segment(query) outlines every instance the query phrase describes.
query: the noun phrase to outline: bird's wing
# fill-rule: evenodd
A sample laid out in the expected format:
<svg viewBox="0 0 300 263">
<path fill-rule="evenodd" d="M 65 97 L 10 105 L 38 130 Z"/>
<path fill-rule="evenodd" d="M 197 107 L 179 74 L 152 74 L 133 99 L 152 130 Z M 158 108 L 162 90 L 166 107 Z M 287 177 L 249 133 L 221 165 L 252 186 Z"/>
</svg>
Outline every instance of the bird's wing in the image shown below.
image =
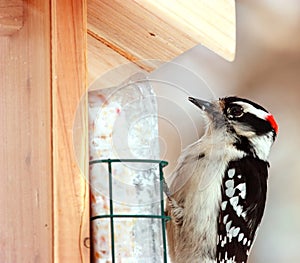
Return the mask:
<svg viewBox="0 0 300 263">
<path fill-rule="evenodd" d="M 222 200 L 220 207 L 218 230 L 217 262 L 222 262 L 222 259 L 234 259 L 236 263 L 246 262 L 251 247 L 257 230 L 262 218 L 265 206 L 266 198 L 268 170 L 268 163 L 259 159 L 251 157 L 246 157 L 237 161 L 233 161 L 229 163 L 224 175 L 222 191 Z"/>
</svg>

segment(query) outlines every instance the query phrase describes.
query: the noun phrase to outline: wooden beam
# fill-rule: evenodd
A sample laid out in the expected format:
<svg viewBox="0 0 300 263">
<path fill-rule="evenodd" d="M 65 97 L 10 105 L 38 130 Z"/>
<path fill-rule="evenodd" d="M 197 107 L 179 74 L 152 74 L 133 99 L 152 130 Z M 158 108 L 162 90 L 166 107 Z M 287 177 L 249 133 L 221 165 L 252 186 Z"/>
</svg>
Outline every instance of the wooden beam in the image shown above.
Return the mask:
<svg viewBox="0 0 300 263">
<path fill-rule="evenodd" d="M 11 35 L 16 32 L 20 30 L 23 26 L 24 20 L 24 11 L 23 0 L 0 0 L 0 36 L 7 35 Z"/>
<path fill-rule="evenodd" d="M 141 68 L 136 65 L 128 60 L 105 45 L 89 34 L 87 37 L 88 49 L 88 82 L 91 86 L 93 82 L 97 81 L 97 85 L 91 88 L 106 88 L 120 85 L 120 83 L 129 77 L 133 74 L 141 70 Z"/>
<path fill-rule="evenodd" d="M 39 0 L 28 1 L 25 26 L 13 35 L 0 37 L 0 120 L 1 124 L 0 135 L 0 165 L 1 169 L 0 183 L 1 187 L 0 198 L 1 215 L 0 220 L 0 262 L 52 262 L 52 215 L 51 211 L 52 205 L 52 171 L 51 134 L 51 101 L 50 46 L 50 22 L 49 1 Z M 17 1 L 4 1 L 12 3 Z"/>
<path fill-rule="evenodd" d="M 230 61 L 233 61 L 235 57 L 236 39 L 236 17 L 235 0 L 198 0 L 194 1 L 178 0 L 134 0 L 146 9 L 151 10 L 158 16 L 162 18 L 168 24 L 174 24 L 180 30 L 184 32 L 191 37 L 197 44 L 201 44 L 215 52 L 219 55 Z"/>
<path fill-rule="evenodd" d="M 87 106 L 85 98 L 80 108 L 80 101 L 86 90 L 86 0 L 80 0 L 76 1 L 70 0 L 53 0 L 51 8 L 52 20 L 52 71 L 53 91 L 52 95 L 53 111 L 53 194 L 54 238 L 54 262 L 90 262 L 90 250 L 88 246 L 89 234 L 89 196 L 87 176 L 88 170 L 87 125 Z M 76 121 L 77 125 L 74 131 L 73 124 L 76 112 L 78 113 Z M 77 151 L 73 151 L 75 143 Z"/>
<path fill-rule="evenodd" d="M 130 0 L 126 1 L 108 0 L 88 0 L 88 32 L 104 44 L 127 59 L 135 63 L 140 67 L 149 71 L 153 70 L 155 66 L 149 59 L 165 61 L 169 61 L 198 44 L 202 44 L 209 48 L 230 61 L 234 59 L 235 51 L 235 0 L 191 1 L 186 1 L 182 0 L 178 1 L 170 0 L 166 1 Z"/>
</svg>

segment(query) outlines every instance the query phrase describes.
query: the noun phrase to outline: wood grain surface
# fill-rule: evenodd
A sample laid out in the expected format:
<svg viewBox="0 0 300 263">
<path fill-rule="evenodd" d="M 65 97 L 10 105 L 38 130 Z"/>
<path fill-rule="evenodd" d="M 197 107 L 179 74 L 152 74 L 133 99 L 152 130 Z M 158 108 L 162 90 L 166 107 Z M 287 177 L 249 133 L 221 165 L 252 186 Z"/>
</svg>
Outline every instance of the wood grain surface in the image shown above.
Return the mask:
<svg viewBox="0 0 300 263">
<path fill-rule="evenodd" d="M 151 71 L 156 68 L 152 63 L 151 59 L 164 61 L 165 62 L 169 61 L 198 44 L 202 44 L 231 62 L 235 55 L 235 0 L 204 1 L 172 1 L 174 0 L 162 1 L 132 0 L 125 1 L 111 0 L 88 0 L 88 33 L 113 50 L 147 71 Z"/>
<path fill-rule="evenodd" d="M 25 11 L 24 9 L 25 5 L 25 1 L 23 0 L 0 0 L 0 36 L 13 34 L 20 30 L 23 27 Z"/>
<path fill-rule="evenodd" d="M 53 138 L 53 199 L 54 241 L 54 262 L 90 262 L 89 235 L 89 196 L 87 175 L 88 171 L 87 124 L 87 110 L 86 97 L 81 98 L 86 92 L 86 1 L 82 1 L 62 0 L 52 1 L 52 81 L 52 102 L 53 108 L 52 112 Z M 73 127 L 76 112 L 77 113 L 76 124 L 76 128 Z"/>
<path fill-rule="evenodd" d="M 0 262 L 10 263 L 29 262 L 52 262 L 52 196 L 51 109 L 50 32 L 50 15 L 49 2 L 42 0 L 32 0 L 26 2 L 25 8 L 26 12 L 26 20 L 22 29 L 9 36 L 0 36 L 0 79 L 1 83 L 0 94 L 0 165 L 1 169 L 0 174 L 0 207 L 1 211 L 0 222 Z"/>
</svg>

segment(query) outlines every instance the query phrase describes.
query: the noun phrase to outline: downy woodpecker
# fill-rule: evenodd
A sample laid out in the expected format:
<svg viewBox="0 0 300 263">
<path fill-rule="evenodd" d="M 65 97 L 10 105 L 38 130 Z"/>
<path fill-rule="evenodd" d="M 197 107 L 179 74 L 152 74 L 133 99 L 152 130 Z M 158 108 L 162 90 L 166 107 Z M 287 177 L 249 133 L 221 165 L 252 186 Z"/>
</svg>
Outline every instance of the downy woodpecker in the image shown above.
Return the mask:
<svg viewBox="0 0 300 263">
<path fill-rule="evenodd" d="M 169 254 L 173 263 L 246 263 L 252 245 L 262 218 L 264 211 L 266 199 L 268 171 L 269 164 L 267 160 L 270 150 L 278 131 L 278 127 L 274 118 L 268 111 L 261 106 L 249 100 L 236 97 L 227 97 L 211 102 L 189 97 L 190 101 L 200 108 L 207 125 L 205 134 L 202 138 L 187 147 L 180 155 L 177 166 L 171 177 L 170 188 L 166 190 L 168 201 L 166 207 L 166 213 L 172 218 L 167 224 L 167 230 Z"/>
</svg>

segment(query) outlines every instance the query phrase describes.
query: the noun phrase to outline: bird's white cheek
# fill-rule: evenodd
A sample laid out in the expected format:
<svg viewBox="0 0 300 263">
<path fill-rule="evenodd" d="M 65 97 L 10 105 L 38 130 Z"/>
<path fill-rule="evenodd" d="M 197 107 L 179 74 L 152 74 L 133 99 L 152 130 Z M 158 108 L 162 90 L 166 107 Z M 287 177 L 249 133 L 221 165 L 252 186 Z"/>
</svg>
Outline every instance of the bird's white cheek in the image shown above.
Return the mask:
<svg viewBox="0 0 300 263">
<path fill-rule="evenodd" d="M 256 136 L 256 133 L 253 131 L 249 130 L 249 127 L 244 125 L 240 125 L 241 124 L 237 125 L 233 125 L 233 126 L 235 130 L 238 135 L 243 136 L 249 138 L 254 137 L 252 136 Z"/>
<path fill-rule="evenodd" d="M 258 157 L 262 160 L 267 160 L 268 157 L 270 152 L 271 147 L 273 143 L 273 141 L 271 132 L 266 135 L 262 136 L 257 136 L 250 139 L 250 141 L 253 146 Z"/>
</svg>

